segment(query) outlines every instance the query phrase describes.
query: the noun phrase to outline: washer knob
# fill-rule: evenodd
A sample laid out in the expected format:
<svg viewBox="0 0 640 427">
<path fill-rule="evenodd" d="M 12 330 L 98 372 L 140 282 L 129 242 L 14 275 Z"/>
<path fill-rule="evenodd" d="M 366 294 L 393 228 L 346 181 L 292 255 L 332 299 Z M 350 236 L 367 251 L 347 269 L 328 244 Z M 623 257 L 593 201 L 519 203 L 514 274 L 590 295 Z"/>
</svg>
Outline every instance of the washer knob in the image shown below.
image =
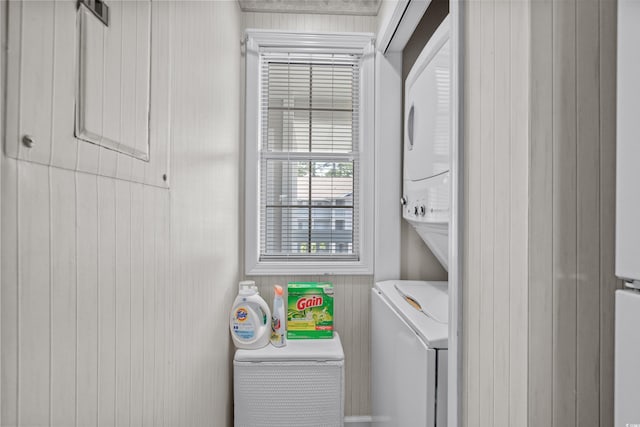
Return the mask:
<svg viewBox="0 0 640 427">
<path fill-rule="evenodd" d="M 414 215 L 417 216 L 419 212 L 419 209 L 417 205 L 414 208 Z"/>
<path fill-rule="evenodd" d="M 402 196 L 400 200 L 402 206 L 406 206 L 407 202 L 407 198 L 404 196 Z"/>
<path fill-rule="evenodd" d="M 420 215 L 423 216 L 426 214 L 426 207 L 423 205 L 421 205 L 420 208 Z"/>
</svg>

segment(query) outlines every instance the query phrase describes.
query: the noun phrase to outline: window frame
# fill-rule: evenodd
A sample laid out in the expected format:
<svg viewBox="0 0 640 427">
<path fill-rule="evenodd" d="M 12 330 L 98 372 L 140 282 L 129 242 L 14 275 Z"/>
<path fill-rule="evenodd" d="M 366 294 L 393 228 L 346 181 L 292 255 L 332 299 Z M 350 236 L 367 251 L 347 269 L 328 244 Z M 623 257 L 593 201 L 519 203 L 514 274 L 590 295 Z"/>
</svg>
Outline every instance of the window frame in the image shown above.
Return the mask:
<svg viewBox="0 0 640 427">
<path fill-rule="evenodd" d="M 245 204 L 244 256 L 245 274 L 250 275 L 333 274 L 373 274 L 374 243 L 374 36 L 370 33 L 302 33 L 259 30 L 246 30 L 245 55 L 246 59 L 245 78 Z M 358 189 L 360 195 L 359 216 L 359 260 L 330 259 L 281 261 L 277 260 L 260 260 L 260 178 L 261 117 L 260 104 L 261 67 L 260 52 L 265 49 L 276 51 L 327 52 L 338 53 L 357 53 L 362 54 L 360 84 L 360 107 L 359 142 L 358 146 L 360 158 Z"/>
</svg>

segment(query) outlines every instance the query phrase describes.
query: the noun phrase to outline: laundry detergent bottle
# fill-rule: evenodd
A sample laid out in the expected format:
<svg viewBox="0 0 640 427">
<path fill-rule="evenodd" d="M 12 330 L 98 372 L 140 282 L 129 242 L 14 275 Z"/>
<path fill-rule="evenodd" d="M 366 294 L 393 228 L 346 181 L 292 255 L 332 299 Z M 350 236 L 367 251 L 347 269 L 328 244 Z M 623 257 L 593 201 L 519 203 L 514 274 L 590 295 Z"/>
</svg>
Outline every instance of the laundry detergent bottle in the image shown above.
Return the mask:
<svg viewBox="0 0 640 427">
<path fill-rule="evenodd" d="M 284 308 L 283 294 L 283 290 L 282 286 L 274 285 L 274 297 L 272 319 L 271 342 L 275 347 L 284 347 L 286 344 L 286 320 Z"/>
<path fill-rule="evenodd" d="M 271 331 L 271 312 L 266 302 L 260 296 L 254 281 L 243 281 L 239 283 L 239 293 L 234 302 L 230 315 L 230 331 L 235 347 L 243 349 L 257 349 L 266 346 L 269 342 Z"/>
</svg>

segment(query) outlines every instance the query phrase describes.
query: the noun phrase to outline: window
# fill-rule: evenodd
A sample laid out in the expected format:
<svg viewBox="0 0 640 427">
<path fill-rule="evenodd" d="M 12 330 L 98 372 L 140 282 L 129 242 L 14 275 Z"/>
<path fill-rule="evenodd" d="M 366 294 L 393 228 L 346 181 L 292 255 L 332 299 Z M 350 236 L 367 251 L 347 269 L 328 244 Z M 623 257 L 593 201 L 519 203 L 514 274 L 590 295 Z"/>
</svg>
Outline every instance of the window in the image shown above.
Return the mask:
<svg viewBox="0 0 640 427">
<path fill-rule="evenodd" d="M 373 92 L 372 69 L 373 51 L 371 35 L 316 35 L 249 31 L 247 42 L 246 143 L 246 268 L 248 274 L 301 273 L 371 273 L 373 220 L 372 157 L 373 147 L 372 116 Z"/>
</svg>

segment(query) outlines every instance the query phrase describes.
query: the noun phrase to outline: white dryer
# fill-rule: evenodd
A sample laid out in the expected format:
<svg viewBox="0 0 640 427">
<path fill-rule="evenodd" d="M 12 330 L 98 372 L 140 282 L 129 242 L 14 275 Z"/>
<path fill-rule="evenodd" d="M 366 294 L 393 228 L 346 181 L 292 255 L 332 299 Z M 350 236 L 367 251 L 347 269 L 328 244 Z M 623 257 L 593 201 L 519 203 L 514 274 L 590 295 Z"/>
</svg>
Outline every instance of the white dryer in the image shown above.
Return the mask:
<svg viewBox="0 0 640 427">
<path fill-rule="evenodd" d="M 447 423 L 447 359 L 448 337 L 448 282 L 436 282 L 391 280 L 377 283 L 372 290 L 372 389 L 373 425 L 377 427 L 445 427 Z"/>
<path fill-rule="evenodd" d="M 405 81 L 405 95 L 403 189 L 403 218 L 410 223 L 443 266 L 448 271 L 448 232 L 450 212 L 451 97 L 450 93 L 451 67 L 449 18 L 446 17 L 431 37 L 412 67 Z"/>
</svg>

